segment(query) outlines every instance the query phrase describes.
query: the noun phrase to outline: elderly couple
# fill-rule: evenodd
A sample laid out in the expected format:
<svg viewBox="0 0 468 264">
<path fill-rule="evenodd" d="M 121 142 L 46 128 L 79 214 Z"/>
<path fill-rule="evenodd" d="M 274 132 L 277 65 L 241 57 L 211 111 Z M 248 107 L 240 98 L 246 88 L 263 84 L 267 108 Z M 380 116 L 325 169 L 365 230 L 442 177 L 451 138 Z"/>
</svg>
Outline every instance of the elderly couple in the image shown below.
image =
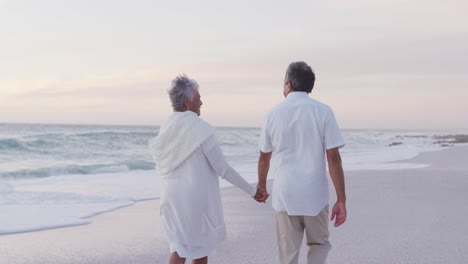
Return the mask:
<svg viewBox="0 0 468 264">
<path fill-rule="evenodd" d="M 198 84 L 184 75 L 173 79 L 169 94 L 174 112 L 160 128 L 159 135 L 150 141 L 150 147 L 162 180 L 162 187 L 160 211 L 166 236 L 169 241 L 171 253 L 169 263 L 174 264 L 185 263 L 186 259 L 192 259 L 192 263 L 208 263 L 208 256 L 220 242 L 225 239 L 225 228 L 218 176 L 238 187 L 259 202 L 265 202 L 269 196 L 266 185 L 267 175 L 273 176 L 272 206 L 275 211 L 279 264 L 298 263 L 299 252 L 305 231 L 308 250 L 308 263 L 325 263 L 330 248 L 328 227 L 329 211 L 329 193 L 326 172 L 326 160 L 337 195 L 337 200 L 332 209 L 330 219 L 336 227 L 344 223 L 346 219 L 346 203 L 344 177 L 339 150 L 344 143 L 331 108 L 309 97 L 315 83 L 315 74 L 305 62 L 292 62 L 286 70 L 283 93 L 286 99 L 267 113 L 261 133 L 259 143 L 260 154 L 258 164 L 258 183 L 256 189 L 243 179 L 226 161 L 215 137 L 215 129 L 199 117 L 202 103 Z"/>
</svg>

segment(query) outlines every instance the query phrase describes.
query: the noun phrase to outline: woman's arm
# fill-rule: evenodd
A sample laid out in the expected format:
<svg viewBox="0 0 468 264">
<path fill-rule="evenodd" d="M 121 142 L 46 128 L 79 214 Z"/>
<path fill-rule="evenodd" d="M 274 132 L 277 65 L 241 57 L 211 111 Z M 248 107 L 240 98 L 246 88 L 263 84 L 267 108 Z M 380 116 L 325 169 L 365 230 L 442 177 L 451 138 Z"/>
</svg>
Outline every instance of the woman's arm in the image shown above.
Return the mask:
<svg viewBox="0 0 468 264">
<path fill-rule="evenodd" d="M 202 149 L 205 155 L 209 162 L 212 167 L 220 177 L 226 180 L 235 186 L 241 189 L 247 193 L 251 196 L 255 196 L 257 189 L 249 184 L 245 179 L 240 176 L 238 172 L 233 169 L 226 161 L 222 152 L 217 142 L 213 136 L 206 141 L 202 145 Z"/>
</svg>

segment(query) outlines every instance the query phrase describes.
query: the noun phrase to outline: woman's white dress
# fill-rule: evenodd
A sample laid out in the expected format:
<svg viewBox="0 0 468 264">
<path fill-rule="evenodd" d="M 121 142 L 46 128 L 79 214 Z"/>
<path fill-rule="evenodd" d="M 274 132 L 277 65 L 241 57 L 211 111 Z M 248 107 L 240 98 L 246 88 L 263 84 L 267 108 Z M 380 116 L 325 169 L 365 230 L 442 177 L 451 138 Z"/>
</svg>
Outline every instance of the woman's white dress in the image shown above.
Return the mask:
<svg viewBox="0 0 468 264">
<path fill-rule="evenodd" d="M 165 233 L 169 241 L 172 252 L 177 251 L 178 255 L 185 258 L 196 259 L 207 256 L 213 251 L 217 244 L 225 239 L 225 226 L 219 186 L 219 177 L 223 178 L 244 191 L 251 196 L 255 195 L 256 189 L 244 180 L 226 161 L 214 135 L 211 135 L 205 140 L 180 165 L 168 172 L 162 173 L 162 187 L 160 212 Z"/>
</svg>

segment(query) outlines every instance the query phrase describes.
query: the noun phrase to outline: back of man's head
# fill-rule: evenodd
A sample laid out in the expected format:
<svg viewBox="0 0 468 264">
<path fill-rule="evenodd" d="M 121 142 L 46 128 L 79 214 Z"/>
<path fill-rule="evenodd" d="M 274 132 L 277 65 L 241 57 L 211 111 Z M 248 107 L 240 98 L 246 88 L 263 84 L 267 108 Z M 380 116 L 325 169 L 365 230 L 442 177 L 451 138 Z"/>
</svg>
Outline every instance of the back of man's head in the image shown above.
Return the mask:
<svg viewBox="0 0 468 264">
<path fill-rule="evenodd" d="M 298 62 L 292 62 L 288 67 L 286 73 L 285 80 L 285 84 L 289 82 L 292 91 L 300 91 L 304 92 L 311 93 L 314 86 L 315 80 L 315 75 L 313 71 L 310 66 L 304 62 L 300 61 Z"/>
</svg>

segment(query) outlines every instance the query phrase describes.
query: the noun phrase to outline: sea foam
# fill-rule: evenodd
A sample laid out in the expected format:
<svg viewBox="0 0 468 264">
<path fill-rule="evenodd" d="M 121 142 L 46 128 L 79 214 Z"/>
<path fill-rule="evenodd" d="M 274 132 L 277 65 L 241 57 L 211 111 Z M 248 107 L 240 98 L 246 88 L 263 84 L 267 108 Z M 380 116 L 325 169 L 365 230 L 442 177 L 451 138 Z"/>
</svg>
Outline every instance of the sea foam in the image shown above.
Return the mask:
<svg viewBox="0 0 468 264">
<path fill-rule="evenodd" d="M 48 125 L 18 125 L 0 124 L 0 234 L 8 234 L 87 224 L 91 222 L 89 217 L 118 208 L 131 205 L 138 201 L 160 198 L 160 178 L 154 169 L 155 165 L 148 150 L 148 140 L 157 135 L 158 127 L 100 126 Z M 463 132 L 354 130 L 343 130 L 346 145 L 341 151 L 345 170 L 379 170 L 420 168 L 428 165 L 396 162 L 417 156 L 421 152 L 438 150 L 454 144 L 464 143 L 468 137 Z M 248 182 L 255 184 L 257 178 L 258 142 L 260 128 L 217 128 L 216 137 L 228 161 Z M 222 188 L 231 186 L 225 181 L 221 181 Z"/>
</svg>

